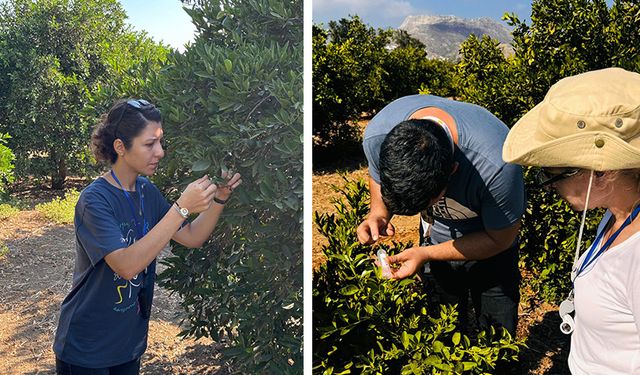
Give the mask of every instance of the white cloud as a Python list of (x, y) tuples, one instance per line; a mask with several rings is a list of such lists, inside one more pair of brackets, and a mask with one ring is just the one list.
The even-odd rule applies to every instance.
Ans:
[(398, 27), (407, 15), (424, 14), (426, 12), (415, 8), (407, 0), (315, 0), (312, 2), (313, 10), (312, 18), (314, 23), (318, 23), (322, 22), (326, 25), (329, 21), (336, 21), (349, 15), (358, 15), (365, 23), (375, 27)]

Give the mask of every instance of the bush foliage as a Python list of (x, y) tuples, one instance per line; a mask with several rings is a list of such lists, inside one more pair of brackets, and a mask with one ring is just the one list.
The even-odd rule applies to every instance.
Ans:
[(11, 150), (6, 145), (8, 139), (11, 138), (9, 134), (0, 133), (0, 194), (5, 192), (6, 186), (14, 181), (14, 172), (13, 174), (15, 156)]
[(90, 103), (105, 86), (120, 86), (113, 94), (129, 91), (127, 86), (139, 73), (137, 66), (146, 64), (157, 68), (157, 59), (161, 57), (162, 49), (142, 33), (133, 32), (125, 23), (126, 13), (116, 0), (88, 0), (84, 1), (62, 0), (10, 0), (0, 3), (0, 102), (0, 131), (12, 134), (9, 146), (17, 156), (15, 174), (19, 176), (51, 177), (52, 188), (61, 189), (68, 174), (91, 174), (92, 158), (87, 146), (91, 128), (102, 111), (92, 113)]
[[(341, 145), (359, 138), (358, 130), (352, 124), (358, 120), (362, 113), (374, 113), (392, 100), (404, 95), (417, 94), (420, 89), (438, 95), (449, 96), (453, 95), (449, 71), (452, 71), (453, 64), (445, 61), (428, 59), (422, 43), (401, 30), (397, 31), (375, 29), (366, 25), (358, 16), (330, 22), (327, 29), (323, 29), (321, 25), (313, 25), (313, 44), (312, 48), (313, 60), (312, 76), (313, 94), (313, 127), (314, 143), (319, 146)], [(390, 44), (396, 47), (389, 51)]]
[[(329, 244), (322, 247), (327, 260), (313, 274), (313, 357), (314, 373), (323, 374), (357, 373), (370, 374), (410, 374), (491, 373), (499, 361), (515, 360), (520, 346), (511, 339), (505, 330), (482, 332), (474, 342), (456, 330), (457, 312), (454, 307), (443, 306), (433, 317), (427, 310), (427, 294), (416, 277), (394, 282), (382, 279), (378, 268), (374, 266), (372, 258), (374, 251), (371, 247), (358, 244), (355, 230), (368, 212), (368, 191), (365, 181), (347, 181), (340, 191), (344, 197), (335, 203), (337, 214), (315, 214), (315, 223)], [(393, 255), (406, 247), (402, 243), (391, 246), (380, 245)]]
[(166, 260), (167, 270), (160, 275), (162, 285), (182, 296), (189, 324), (183, 335), (198, 337), (226, 338), (231, 345), (222, 352), (238, 373), (302, 373), (302, 240), (303, 154), (302, 149), (303, 117), (302, 1), (296, 0), (222, 0), (218, 1), (196, 1), (188, 10), (198, 31), (195, 41), (181, 54), (171, 54), (150, 95), (162, 106), (168, 152), (156, 183), (173, 197), (190, 181), (205, 173), (217, 177), (224, 168), (242, 173), (243, 183), (228, 203), (211, 241), (201, 248), (189, 250), (174, 247), (174, 256)]
[(7, 203), (4, 203), (0, 204), (0, 220), (4, 220), (13, 216), (14, 216), (20, 212), (21, 211), (17, 208)]

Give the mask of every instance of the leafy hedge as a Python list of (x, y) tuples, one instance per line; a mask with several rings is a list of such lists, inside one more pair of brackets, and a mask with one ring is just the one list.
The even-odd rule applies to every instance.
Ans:
[[(401, 30), (393, 31), (373, 28), (366, 24), (357, 16), (330, 22), (326, 30), (320, 25), (314, 25), (312, 44), (313, 125), (314, 145), (332, 148), (359, 139), (358, 129), (353, 125), (363, 113), (375, 113), (387, 103), (401, 96), (415, 94), (420, 90), (436, 95), (449, 96), (454, 95), (452, 84), (453, 62), (429, 59), (422, 43)], [(395, 48), (389, 49), (392, 44)]]
[(228, 168), (241, 173), (243, 181), (228, 203), (211, 240), (201, 248), (189, 250), (175, 246), (174, 256), (166, 259), (167, 269), (160, 276), (162, 285), (183, 297), (182, 305), (188, 314), (185, 336), (210, 337), (219, 342), (225, 339), (229, 346), (222, 351), (235, 372), (257, 373), (297, 374), (302, 372), (302, 278), (303, 158), (302, 145), (303, 123), (303, 89), (302, 0), (222, 0), (218, 1), (197, 1), (188, 11), (198, 31), (197, 39), (181, 54), (172, 54), (152, 90), (153, 99), (162, 106), (167, 144), (167, 154), (156, 182), (173, 198), (186, 184), (205, 173), (213, 177)]
[(5, 192), (5, 187), (14, 181), (14, 175), (13, 173), (15, 156), (10, 148), (6, 146), (7, 140), (12, 137), (8, 134), (4, 134), (0, 132), (0, 194)]
[[(344, 198), (336, 202), (337, 214), (315, 214), (315, 223), (329, 244), (322, 248), (328, 260), (313, 273), (313, 359), (314, 373), (330, 374), (351, 373), (376, 374), (382, 373), (403, 374), (490, 373), (499, 361), (516, 360), (520, 343), (514, 342), (504, 330), (481, 333), (474, 342), (456, 330), (457, 312), (454, 307), (443, 307), (434, 315), (428, 311), (427, 295), (416, 276), (400, 281), (389, 281), (381, 278), (379, 269), (372, 262), (373, 248), (358, 244), (355, 229), (368, 212), (369, 195), (365, 181), (348, 181), (340, 191)], [(390, 254), (397, 253), (410, 245), (394, 244), (390, 246), (380, 245)]]

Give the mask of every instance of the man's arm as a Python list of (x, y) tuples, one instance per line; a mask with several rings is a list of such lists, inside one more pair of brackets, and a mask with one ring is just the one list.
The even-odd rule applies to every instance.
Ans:
[(412, 275), (417, 272), (424, 263), (428, 261), (448, 261), (471, 260), (479, 260), (486, 259), (506, 250), (513, 244), (518, 234), (520, 227), (520, 220), (511, 226), (500, 230), (492, 230), (480, 231), (464, 235), (455, 240), (451, 240), (440, 244), (422, 247), (414, 247), (406, 250), (399, 254), (389, 257), (389, 263), (401, 263), (401, 267), (393, 272), (395, 279), (401, 279)]
[(371, 244), (377, 241), (380, 235), (385, 236), (392, 236), (395, 232), (395, 228), (390, 222), (392, 216), (388, 211), (382, 199), (381, 189), (380, 185), (371, 177), (369, 179), (370, 203), (370, 212), (367, 218), (361, 223), (357, 229), (357, 235), (361, 244)]
[[(470, 233), (455, 240), (448, 241), (438, 245), (425, 247), (427, 254), (426, 261), (451, 260), (479, 260), (486, 259), (506, 250), (513, 244), (518, 234), (520, 227), (520, 220), (511, 226), (500, 230), (489, 230)], [(434, 251), (434, 248), (440, 247)]]

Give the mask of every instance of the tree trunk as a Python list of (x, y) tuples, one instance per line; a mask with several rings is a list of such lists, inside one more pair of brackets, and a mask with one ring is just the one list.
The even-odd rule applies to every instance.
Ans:
[(57, 190), (63, 189), (65, 180), (67, 175), (67, 169), (66, 162), (64, 158), (60, 158), (59, 160), (54, 160), (56, 164), (56, 169), (53, 173), (51, 177), (52, 177), (52, 184), (51, 188)]

